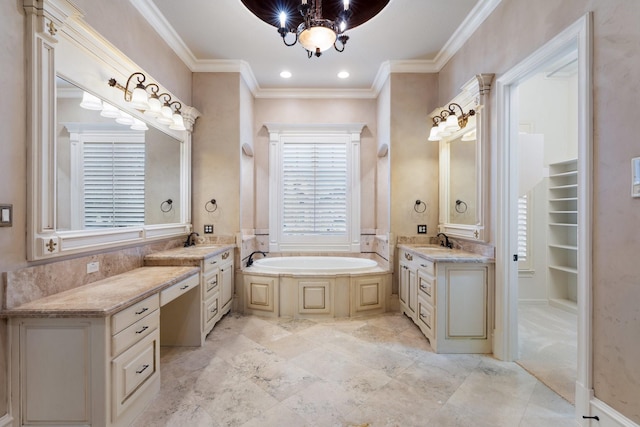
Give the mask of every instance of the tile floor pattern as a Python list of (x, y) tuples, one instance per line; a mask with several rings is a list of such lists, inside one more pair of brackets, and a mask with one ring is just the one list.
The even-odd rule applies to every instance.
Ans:
[(401, 314), (390, 314), (362, 319), (319, 321), (264, 318), (231, 314), (221, 320), (201, 348), (161, 348), (161, 392), (145, 411), (134, 421), (133, 426), (221, 426), (266, 427), (341, 426), (345, 427), (410, 426), (444, 427), (448, 426), (515, 427), (574, 426), (574, 407), (514, 363), (501, 362), (487, 355), (436, 355), (413, 322)]
[(517, 363), (571, 403), (575, 403), (575, 384), (577, 373), (577, 315), (546, 304), (519, 304), (518, 311), (519, 355)]

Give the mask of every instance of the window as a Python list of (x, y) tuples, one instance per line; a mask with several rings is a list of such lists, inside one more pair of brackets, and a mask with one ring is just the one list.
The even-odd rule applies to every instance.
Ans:
[(532, 271), (531, 241), (531, 213), (531, 199), (530, 194), (526, 194), (518, 198), (518, 267), (519, 271)]
[(83, 190), (84, 228), (106, 228), (144, 225), (145, 219), (144, 203), (145, 199), (145, 143), (129, 142), (95, 142), (85, 141), (83, 145)]
[(303, 127), (287, 128), (268, 125), (271, 136), (270, 155), (270, 251), (360, 251), (360, 226), (359, 144), (362, 125), (340, 127), (309, 128)]
[(69, 196), (69, 205), (71, 229), (89, 229), (140, 226), (145, 224), (145, 135), (143, 131), (115, 130), (107, 126), (104, 130), (98, 125), (91, 125), (87, 129), (71, 124), (65, 124), (69, 132), (70, 154), (70, 187), (66, 190)]

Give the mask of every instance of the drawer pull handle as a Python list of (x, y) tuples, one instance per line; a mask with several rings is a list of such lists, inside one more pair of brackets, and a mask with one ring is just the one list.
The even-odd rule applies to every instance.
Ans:
[(420, 285), (420, 289), (426, 291), (427, 289), (427, 287), (423, 285)]
[(210, 263), (208, 264), (213, 265), (217, 263), (218, 262), (214, 260), (215, 261), (210, 261)]
[(147, 307), (145, 307), (140, 310), (140, 311), (134, 313), (137, 315), (139, 315), (149, 310)]
[(209, 281), (210, 285), (217, 285), (217, 279), (216, 280), (212, 280), (210, 283)]
[(222, 254), (222, 259), (225, 260), (229, 257), (229, 252), (224, 252), (226, 253)]
[(406, 259), (410, 261), (411, 261), (413, 260), (413, 256), (410, 254), (406, 253), (404, 254)]
[(136, 334), (140, 334), (147, 330), (148, 328), (149, 330), (149, 326), (143, 326), (141, 330), (135, 332)]
[(190, 287), (188, 286), (190, 285), (185, 285), (182, 287), (180, 287), (180, 290), (184, 290)]
[(217, 311), (217, 307), (216, 309), (210, 310), (212, 311), (210, 312), (215, 314)]
[(423, 266), (424, 268), (431, 267), (425, 264), (420, 264), (422, 268)]
[(143, 365), (142, 369), (141, 369), (137, 371), (136, 372), (135, 370), (136, 374), (140, 374), (144, 372), (147, 368), (149, 368), (150, 365), (148, 364), (144, 364), (146, 365)]

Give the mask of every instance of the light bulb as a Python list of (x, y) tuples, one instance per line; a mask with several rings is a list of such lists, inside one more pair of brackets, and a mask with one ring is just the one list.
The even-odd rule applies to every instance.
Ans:
[(280, 27), (283, 28), (284, 28), (286, 23), (287, 17), (286, 13), (283, 11), (282, 13), (281, 11), (279, 16), (280, 22)]
[(80, 104), (82, 108), (90, 110), (102, 110), (103, 107), (101, 99), (85, 91), (83, 94), (82, 100)]

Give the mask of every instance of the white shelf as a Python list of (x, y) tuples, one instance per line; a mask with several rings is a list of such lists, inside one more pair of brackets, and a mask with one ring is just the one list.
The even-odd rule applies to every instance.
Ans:
[(576, 308), (577, 288), (577, 233), (577, 219), (578, 183), (577, 160), (573, 159), (549, 165), (548, 194), (548, 241), (547, 280), (549, 288), (549, 300), (550, 304), (562, 309), (575, 312)]

